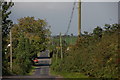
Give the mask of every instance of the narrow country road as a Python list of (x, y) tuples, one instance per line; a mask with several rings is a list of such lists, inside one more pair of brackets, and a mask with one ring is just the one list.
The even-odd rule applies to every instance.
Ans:
[(60, 78), (55, 76), (51, 76), (49, 72), (50, 70), (51, 59), (49, 58), (48, 53), (50, 52), (46, 51), (44, 52), (42, 52), (38, 58), (38, 62), (35, 66), (36, 68), (35, 69), (35, 73), (34, 71), (33, 75), (29, 76), (4, 76), (2, 80), (59, 80)]
[(50, 52), (46, 51), (44, 52), (42, 52), (38, 58), (38, 64), (35, 66), (37, 67), (34, 74), (32, 75), (35, 76), (49, 76), (49, 69), (51, 62), (51, 60), (48, 55), (50, 55), (48, 53)]

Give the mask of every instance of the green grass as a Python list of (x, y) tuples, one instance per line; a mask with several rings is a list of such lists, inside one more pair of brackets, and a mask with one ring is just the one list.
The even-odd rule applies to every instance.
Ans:
[[(64, 40), (68, 43), (66, 44), (75, 44), (76, 43), (77, 37), (75, 36), (71, 37), (62, 37), (62, 40)], [(59, 43), (60, 40), (59, 37), (57, 38), (55, 38), (52, 40)]]
[(62, 72), (55, 72), (51, 70), (50, 71), (51, 75), (56, 76), (60, 76), (64, 78), (88, 78), (88, 76), (83, 75), (85, 74), (79, 73), (74, 73)]
[(40, 52), (36, 55), (39, 56), (40, 56)]
[(77, 39), (77, 37), (67, 37), (65, 38), (67, 43), (70, 44), (75, 44)]
[(35, 68), (39, 68), (35, 66), (32, 66), (31, 70), (30, 71), (27, 75), (33, 75), (34, 71), (35, 73)]

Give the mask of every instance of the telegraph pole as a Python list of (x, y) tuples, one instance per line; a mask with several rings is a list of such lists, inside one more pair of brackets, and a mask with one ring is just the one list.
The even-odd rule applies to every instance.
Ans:
[(10, 68), (12, 72), (12, 30), (10, 28)]
[[(2, 13), (0, 12), (0, 46), (1, 44), (0, 49), (0, 68), (1, 66), (0, 71), (0, 79), (2, 79)], [(2, 9), (2, 6), (0, 6), (0, 11)]]
[(78, 5), (78, 36), (82, 35), (81, 34), (81, 0), (79, 0)]
[(56, 58), (56, 62), (57, 62), (58, 56), (58, 50), (57, 48)]
[(63, 59), (62, 47), (62, 41), (61, 32), (60, 34), (60, 42), (61, 54), (61, 59)]
[[(119, 40), (120, 38), (120, 15), (118, 15), (118, 29), (119, 35), (118, 33), (119, 36)], [(120, 14), (120, 0), (118, 3), (118, 14)]]

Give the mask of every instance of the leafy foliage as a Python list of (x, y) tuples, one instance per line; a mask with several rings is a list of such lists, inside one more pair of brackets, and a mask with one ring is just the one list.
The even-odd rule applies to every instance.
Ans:
[(2, 18), (1, 23), (2, 21), (2, 54), (3, 64), (2, 69), (3, 75), (8, 74), (10, 74), (9, 70), (9, 66), (8, 68), (9, 64), (8, 61), (6, 59), (5, 50), (7, 46), (8, 42), (7, 43), (8, 34), (10, 30), (10, 25), (12, 25), (12, 21), (10, 19), (9, 21), (9, 16), (11, 13), (12, 12), (8, 10), (15, 4), (11, 2), (6, 2), (2, 1), (4, 2), (0, 1), (0, 8), (1, 6), (0, 11), (0, 17)]
[(9, 33), (9, 31), (10, 27), (8, 26), (12, 25), (12, 21), (8, 19), (10, 14), (11, 14), (11, 11), (8, 10), (15, 4), (12, 2), (2, 2), (0, 6), (2, 6), (2, 12), (1, 10), (2, 14), (2, 30), (3, 36), (4, 36)]
[(13, 66), (14, 64), (13, 69), (13, 73), (16, 74), (22, 75), (26, 73), (27, 72), (29, 72), (31, 65), (32, 64), (30, 58), (30, 54), (31, 56), (30, 51), (30, 46), (31, 46), (29, 42), (29, 39), (27, 39), (24, 37), (25, 36), (21, 34), (20, 37), (18, 45), (16, 49), (15, 50), (14, 62), (12, 63), (14, 63)]
[(25, 17), (18, 20), (19, 21), (18, 24), (14, 24), (14, 25), (12, 29), (13, 43), (13, 51), (14, 57), (13, 64), (14, 62), (13, 66), (14, 64), (13, 70), (13, 74), (25, 75), (26, 74), (29, 72), (33, 64), (33, 63), (32, 59), (36, 57), (37, 57), (37, 53), (39, 53), (39, 52), (44, 50), (48, 47), (47, 46), (49, 40), (48, 37), (50, 32), (46, 21), (41, 19), (35, 20), (34, 17)]
[(64, 59), (56, 62), (54, 56), (53, 58), (53, 62), (51, 68), (53, 71), (60, 72), (58, 71), (69, 72), (84, 73), (86, 75), (90, 77), (105, 78), (116, 78), (120, 77), (119, 74), (119, 67), (120, 63), (119, 59), (120, 59), (118, 47), (118, 29), (119, 25), (118, 24), (114, 24), (109, 26), (111, 27), (108, 29), (106, 29), (106, 24), (104, 30), (99, 27), (98, 27), (94, 29), (92, 34), (87, 34), (89, 33), (85, 32), (86, 34), (78, 38), (78, 39), (75, 45), (73, 46), (71, 46), (70, 50), (66, 51), (65, 51), (64, 55)]

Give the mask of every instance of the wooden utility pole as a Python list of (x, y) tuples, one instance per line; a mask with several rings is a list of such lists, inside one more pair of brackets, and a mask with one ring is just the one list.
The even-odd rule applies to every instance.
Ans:
[(56, 59), (56, 63), (58, 59), (58, 50), (57, 48)]
[[(118, 15), (118, 41), (120, 38), (120, 15)], [(118, 14), (120, 14), (120, 0), (118, 3)], [(120, 51), (120, 43), (118, 46), (118, 47)]]
[(61, 59), (63, 59), (62, 47), (62, 41), (61, 32), (60, 34), (60, 42), (61, 54)]
[(10, 28), (10, 68), (12, 72), (12, 30)]
[[(0, 49), (0, 79), (2, 79), (2, 13), (0, 11), (0, 46), (1, 44)], [(2, 7), (3, 6), (0, 6), (0, 10)]]
[(81, 34), (81, 0), (79, 0), (78, 5), (78, 36), (82, 35)]

